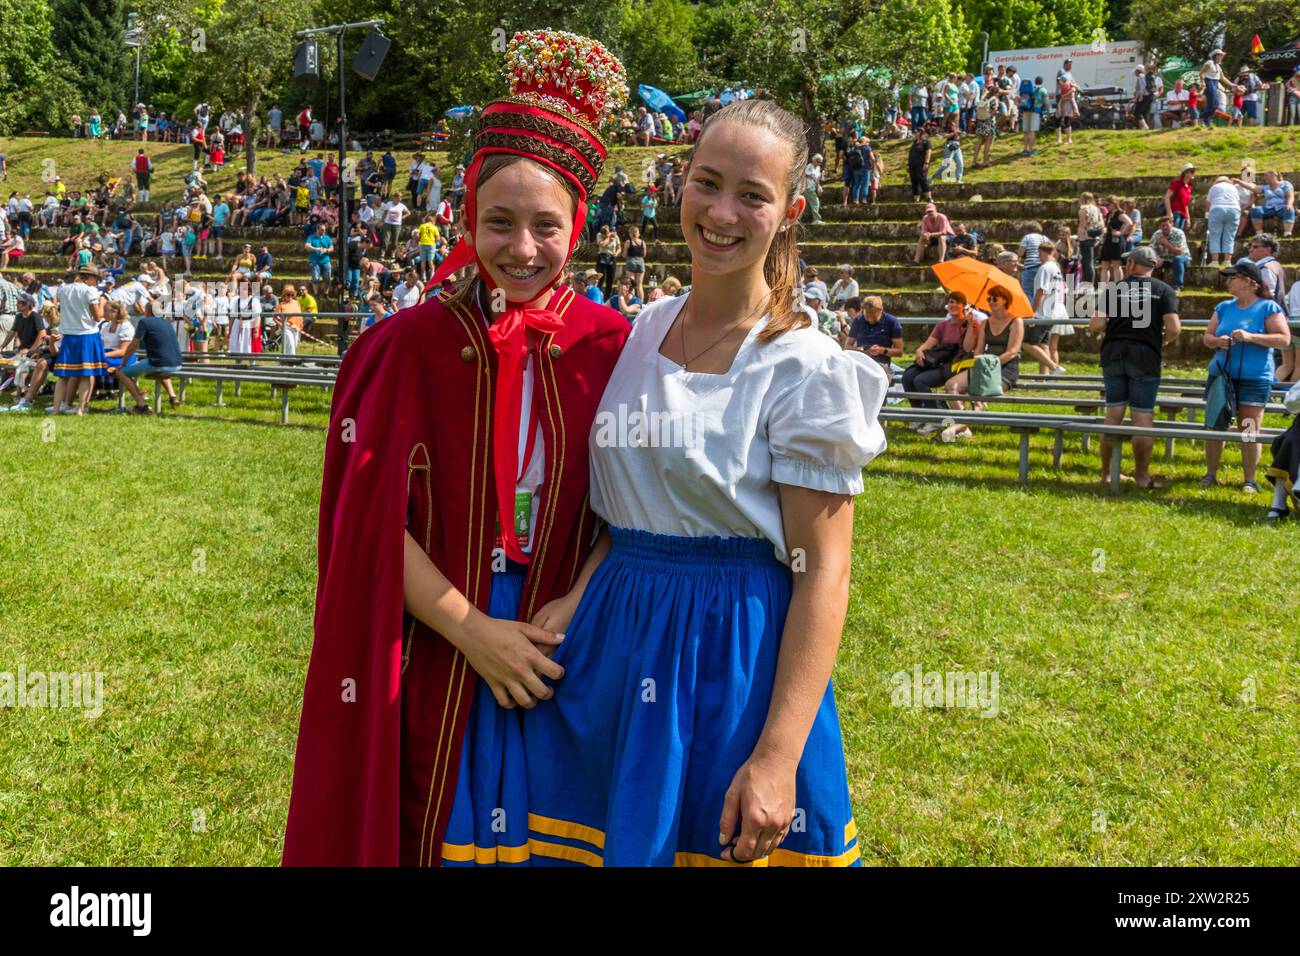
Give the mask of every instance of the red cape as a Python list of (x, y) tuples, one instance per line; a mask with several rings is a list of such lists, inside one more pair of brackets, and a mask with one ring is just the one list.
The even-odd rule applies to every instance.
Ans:
[[(496, 356), (478, 316), (439, 297), (400, 312), (362, 333), (348, 351), (339, 371), (327, 437), (320, 511), (315, 637), (307, 676), (283, 855), (284, 865), (437, 865), (459, 769), (460, 745), (478, 677), (452, 644), (403, 612), (403, 531), (408, 528), (439, 569), (479, 610), (487, 610), (496, 523), (491, 449)], [(596, 520), (588, 505), (588, 438), (596, 408), (630, 328), (622, 316), (566, 289), (554, 294), (549, 306), (563, 316), (564, 330), (544, 338), (539, 348), (533, 411), (542, 428), (546, 466), (520, 620), (570, 589), (590, 549)]]

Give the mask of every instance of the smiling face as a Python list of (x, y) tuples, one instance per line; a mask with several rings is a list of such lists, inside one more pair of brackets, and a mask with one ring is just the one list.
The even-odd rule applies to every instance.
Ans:
[(574, 199), (558, 179), (536, 163), (526, 159), (510, 163), (479, 184), (476, 191), (476, 222), (472, 237), (466, 234), (466, 240), (473, 243), (479, 260), (495, 287), (503, 289), (508, 300), (517, 303), (531, 303), (548, 292), (567, 258), (573, 233)]
[(802, 213), (806, 201), (800, 195), (790, 199), (791, 152), (770, 130), (733, 121), (724, 123), (726, 136), (718, 136), (715, 123), (697, 145), (682, 193), (680, 215), (684, 239), (692, 256), (692, 269), (703, 274), (728, 274), (761, 267), (781, 225), (792, 227)]

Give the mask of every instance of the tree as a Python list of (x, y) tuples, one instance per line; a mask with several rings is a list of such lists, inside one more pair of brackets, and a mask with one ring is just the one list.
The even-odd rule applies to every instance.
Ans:
[(990, 51), (1065, 45), (1090, 41), (1099, 29), (1104, 30), (1108, 13), (1106, 0), (960, 0), (967, 23), (971, 24), (974, 34), (968, 60), (971, 70), (978, 69), (982, 56), (982, 31), (989, 32), (989, 47)]
[(1128, 25), (1132, 38), (1141, 41), (1150, 52), (1160, 57), (1180, 56), (1199, 64), (1217, 47), (1227, 51), (1224, 67), (1232, 69), (1250, 56), (1252, 38), (1257, 32), (1267, 48), (1278, 46), (1300, 35), (1300, 3), (1295, 0), (1146, 0), (1141, 6), (1133, 8)]
[[(60, 59), (68, 64), (87, 105), (104, 113), (123, 107), (128, 99), (132, 74), (131, 56), (124, 44), (125, 14), (123, 0), (56, 0), (53, 9), (53, 41)], [(7, 42), (9, 25), (6, 21), (5, 34)]]
[(147, 21), (175, 29), (181, 44), (188, 47), (185, 71), (193, 80), (197, 97), (212, 98), (216, 93), (233, 98), (240, 106), (246, 138), (246, 169), (255, 174), (258, 110), (264, 98), (287, 82), (292, 66), (292, 48), (298, 42), (293, 35), (309, 24), (310, 9), (293, 3), (266, 3), (261, 0), (213, 0), (195, 5), (181, 0), (141, 0)]
[(0, 0), (0, 22), (4, 28), (4, 39), (0, 46), (0, 132), (6, 134), (33, 127), (56, 128), (65, 126), (68, 117), (82, 108), (81, 94), (73, 82), (74, 77), (69, 66), (56, 56), (52, 36), (53, 13), (47, 0)]
[(703, 7), (700, 49), (701, 58), (715, 85), (737, 82), (764, 88), (782, 105), (799, 115), (807, 124), (810, 153), (821, 151), (823, 118), (843, 112), (851, 94), (864, 92), (870, 76), (860, 67), (885, 66), (900, 81), (962, 68), (971, 36), (960, 9), (947, 0), (740, 0)]
[(697, 24), (696, 7), (684, 0), (632, 0), (624, 8), (617, 39), (610, 42), (611, 51), (621, 59), (627, 71), (629, 87), (634, 97), (637, 84), (643, 83), (673, 92), (684, 92), (695, 89), (704, 78), (699, 62), (694, 40)]

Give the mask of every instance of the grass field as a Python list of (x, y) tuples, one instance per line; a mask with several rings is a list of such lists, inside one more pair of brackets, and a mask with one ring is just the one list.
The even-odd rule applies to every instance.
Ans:
[[(1005, 135), (995, 141), (990, 167), (973, 169), (975, 137), (965, 138), (966, 182), (1014, 181), (1028, 179), (1085, 179), (1098, 176), (1176, 175), (1183, 162), (1196, 162), (1200, 175), (1239, 172), (1243, 158), (1252, 158), (1260, 170), (1271, 168), (1293, 171), (1297, 161), (1295, 127), (1141, 131), (1077, 130), (1072, 147), (1057, 147), (1054, 133), (1039, 137), (1040, 156), (1021, 158), (1022, 137)], [(1, 137), (0, 145), (11, 167), (2, 184), (5, 191), (31, 192), (35, 199), (42, 197), (50, 177), (56, 172), (72, 190), (96, 183), (99, 174), (130, 178), (130, 162), (140, 144), (129, 141), (92, 141), (50, 137)], [(193, 151), (187, 144), (150, 144), (146, 147), (155, 164), (153, 200), (179, 198), (184, 176), (191, 168)], [(605, 166), (601, 182), (607, 182), (619, 165), (636, 178), (644, 164), (660, 152), (679, 152), (685, 146), (644, 148), (614, 147)], [(906, 142), (893, 141), (882, 144), (887, 183), (907, 183)], [(283, 153), (258, 149), (258, 175), (288, 174), (302, 157), (296, 152)], [(244, 158), (237, 156), (224, 169), (206, 174), (211, 191), (231, 190)], [(449, 184), (448, 155), (437, 151), (431, 155), (443, 166), (444, 183)], [(408, 153), (399, 153), (399, 186), (403, 185)], [(936, 163), (942, 151), (936, 147)]]
[[(1181, 443), (1174, 462), (1157, 466), (1175, 482), (1164, 492), (1107, 494), (1095, 480), (1095, 459), (1070, 442), (1059, 474), (1050, 469), (1049, 438), (1034, 437), (1030, 487), (1015, 485), (1015, 436), (991, 430), (966, 443), (947, 444), (890, 426), (890, 450), (872, 465), (857, 505), (853, 591), (836, 681), (863, 859), (870, 864), (1287, 864), (1300, 856), (1300, 705), (1293, 563), (1298, 529), (1263, 527), (1263, 495), (1249, 500), (1232, 485), (1200, 491), (1201, 453)], [(0, 864), (275, 864), (288, 800), (302, 683), (311, 642), (316, 520), (326, 395), (300, 388), (288, 428), (273, 424), (278, 408), (263, 388), (250, 386), (214, 410), (210, 385), (194, 384), (181, 411), (146, 420), (100, 412), (84, 419), (0, 416), (4, 587), (0, 592), (0, 671), (102, 671), (103, 714), (90, 720), (74, 709), (0, 709)], [(995, 718), (965, 709), (893, 707), (891, 674), (920, 671), (996, 671), (1000, 684)], [(1222, 479), (1240, 475), (1237, 455), (1227, 453)]]

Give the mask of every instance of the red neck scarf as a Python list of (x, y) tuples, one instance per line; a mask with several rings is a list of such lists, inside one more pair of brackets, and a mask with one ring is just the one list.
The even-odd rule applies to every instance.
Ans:
[[(489, 337), (498, 354), (499, 362), (495, 393), (493, 455), (499, 524), (503, 546), (508, 557), (520, 563), (529, 563), (513, 531), (524, 369), (529, 351), (536, 352), (543, 336), (560, 332), (564, 327), (562, 317), (551, 309), (557, 298), (553, 292), (545, 309), (528, 308), (528, 303), (505, 301), (504, 311), (490, 323)], [(423, 295), (472, 261), (477, 264), (479, 277), (488, 291), (489, 302), (496, 287), (472, 243), (462, 238), (424, 286)], [(569, 256), (580, 240), (587, 213), (587, 203), (579, 198), (575, 210)], [(482, 160), (492, 153), (480, 149), (465, 172), (464, 182), (476, 185)], [(465, 201), (465, 223), (476, 224), (476, 199), (474, 186), (467, 186)], [(568, 262), (566, 257), (546, 284), (552, 287)], [(545, 161), (521, 151), (507, 150), (549, 166)]]

